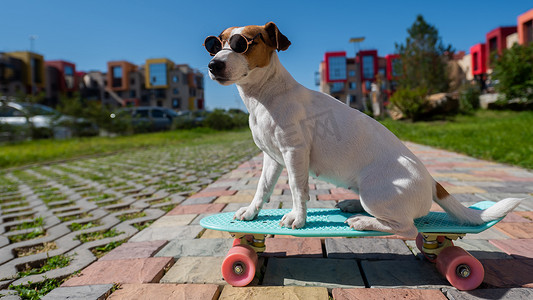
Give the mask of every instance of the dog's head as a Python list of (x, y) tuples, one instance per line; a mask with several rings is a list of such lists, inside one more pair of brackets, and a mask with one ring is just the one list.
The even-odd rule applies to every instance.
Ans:
[(285, 50), (289, 47), (291, 43), (279, 30), (273, 22), (269, 22), (263, 26), (232, 27), (225, 30), (218, 36), (211, 36), (207, 38), (204, 44), (207, 50), (214, 56), (208, 65), (210, 78), (218, 82), (223, 85), (229, 85), (240, 81), (248, 76), (249, 72), (256, 68), (261, 68), (268, 65), (272, 56), (272, 52), (276, 50), (281, 51)]

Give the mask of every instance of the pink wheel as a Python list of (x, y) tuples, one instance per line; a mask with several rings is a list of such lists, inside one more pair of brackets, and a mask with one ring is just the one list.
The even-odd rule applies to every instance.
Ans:
[(241, 240), (236, 238), (235, 238), (233, 242), (232, 247), (234, 246), (241, 245)]
[(439, 272), (456, 288), (460, 290), (472, 290), (478, 287), (482, 282), (484, 278), (484, 269), (481, 263), (475, 258), (462, 248), (454, 246), (443, 249), (437, 258), (436, 262), (436, 266)]
[(240, 287), (248, 285), (253, 279), (255, 275), (256, 266), (258, 258), (256, 253), (249, 245), (238, 245), (231, 248), (223, 262), (221, 270), (224, 278), (230, 285)]

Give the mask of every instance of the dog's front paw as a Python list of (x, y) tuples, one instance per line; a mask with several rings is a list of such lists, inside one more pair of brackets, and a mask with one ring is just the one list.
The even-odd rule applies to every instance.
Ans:
[(283, 216), (280, 222), (280, 226), (284, 227), (293, 228), (291, 229), (301, 228), (305, 225), (306, 221), (306, 213), (304, 213), (298, 211), (294, 211), (294, 210), (290, 212)]
[(259, 211), (257, 208), (257, 210), (253, 208), (250, 204), (250, 206), (241, 208), (235, 213), (234, 218), (235, 219), (243, 221), (248, 221), (254, 219), (257, 215)]

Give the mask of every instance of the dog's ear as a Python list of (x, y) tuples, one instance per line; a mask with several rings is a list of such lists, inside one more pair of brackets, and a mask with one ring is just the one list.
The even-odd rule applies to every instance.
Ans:
[(291, 42), (280, 32), (275, 23), (271, 22), (268, 22), (265, 26), (265, 31), (266, 31), (268, 35), (268, 39), (273, 47), (279, 51), (283, 51), (287, 49), (291, 44)]

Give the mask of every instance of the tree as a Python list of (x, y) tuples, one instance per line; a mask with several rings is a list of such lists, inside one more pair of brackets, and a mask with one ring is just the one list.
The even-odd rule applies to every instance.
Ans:
[(492, 79), (498, 83), (495, 86), (496, 90), (503, 95), (507, 101), (515, 99), (523, 103), (533, 101), (533, 42), (528, 45), (521, 45), (515, 44), (512, 48), (504, 50), (500, 57), (493, 56), (493, 68)]
[(447, 62), (453, 54), (454, 50), (451, 45), (444, 45), (436, 27), (429, 24), (425, 21), (422, 15), (418, 15), (415, 21), (411, 27), (407, 29), (408, 35), (404, 44), (395, 43), (396, 51), (400, 56), (400, 60), (397, 72), (401, 75), (398, 81), (399, 88), (421, 88), (426, 89), (429, 94), (448, 91), (450, 81), (447, 74)]

